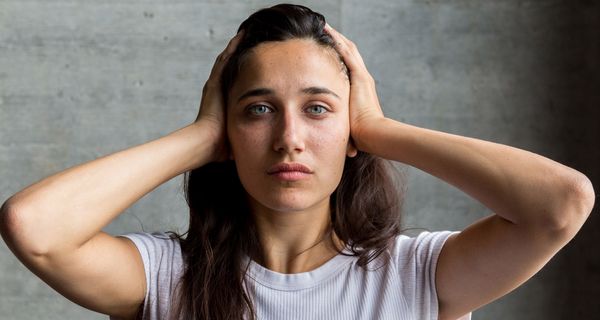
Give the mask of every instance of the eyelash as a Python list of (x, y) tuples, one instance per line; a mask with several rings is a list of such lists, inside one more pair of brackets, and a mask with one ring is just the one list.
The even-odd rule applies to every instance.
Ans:
[[(254, 104), (256, 105), (252, 105), (247, 108), (248, 113), (251, 113), (249, 114), (257, 116), (261, 114), (263, 113), (258, 114), (253, 111), (258, 107), (264, 107), (268, 109), (273, 109), (263, 104)], [(310, 105), (307, 109), (318, 107), (322, 110), (322, 112), (316, 113), (311, 113), (314, 115), (321, 115), (330, 111), (325, 107), (321, 105), (317, 104), (313, 104), (315, 105)]]

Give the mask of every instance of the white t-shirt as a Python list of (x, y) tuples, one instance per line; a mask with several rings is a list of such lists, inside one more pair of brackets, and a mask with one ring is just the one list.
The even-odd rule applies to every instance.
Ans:
[[(442, 232), (424, 232), (413, 238), (402, 235), (397, 237), (390, 251), (392, 259), (388, 265), (383, 266), (383, 254), (368, 264), (368, 271), (357, 265), (358, 258), (339, 254), (317, 268), (307, 272), (291, 274), (284, 274), (272, 271), (251, 260), (246, 279), (254, 285), (254, 294), (251, 298), (257, 313), (257, 319), (263, 320), (302, 319), (438, 319), (438, 304), (435, 283), (435, 270), (438, 256), (445, 241), (452, 233), (448, 231)], [(142, 319), (147, 320), (167, 319), (170, 305), (171, 295), (182, 273), (182, 256), (178, 240), (172, 239), (165, 233), (132, 233), (124, 236), (132, 240), (137, 247), (143, 260), (147, 282), (147, 287)], [(244, 266), (249, 257), (243, 256)], [(470, 319), (469, 314), (462, 319)]]

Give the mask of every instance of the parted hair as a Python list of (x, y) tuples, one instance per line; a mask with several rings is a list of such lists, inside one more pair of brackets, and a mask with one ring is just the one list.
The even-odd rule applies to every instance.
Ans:
[[(260, 257), (263, 253), (253, 218), (247, 200), (247, 194), (240, 182), (233, 159), (222, 162), (214, 162), (184, 173), (184, 190), (189, 210), (189, 229), (183, 234), (172, 234), (180, 241), (184, 265), (183, 274), (173, 296), (170, 319), (255, 319), (256, 315), (252, 299), (252, 286), (246, 276), (250, 260), (245, 263), (243, 257)], [(398, 173), (389, 161), (359, 150), (356, 156), (346, 158), (340, 183), (330, 197), (331, 229), (346, 246), (353, 256), (358, 256), (358, 265), (365, 268), (368, 263), (388, 251), (397, 235), (401, 232), (401, 208), (404, 188)], [(222, 72), (221, 89), (225, 102), (247, 56), (253, 48), (264, 42), (281, 41), (292, 39), (312, 39), (322, 46), (333, 49), (334, 41), (323, 29), (326, 21), (322, 15), (304, 6), (287, 4), (282, 4), (259, 10), (248, 17), (239, 27), (244, 33), (236, 50), (230, 57)]]

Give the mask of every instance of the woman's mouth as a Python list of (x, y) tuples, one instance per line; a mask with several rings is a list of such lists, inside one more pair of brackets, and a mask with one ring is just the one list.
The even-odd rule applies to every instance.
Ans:
[(296, 181), (308, 178), (312, 174), (312, 170), (304, 164), (293, 162), (295, 163), (279, 163), (273, 166), (266, 171), (269, 175), (285, 181)]

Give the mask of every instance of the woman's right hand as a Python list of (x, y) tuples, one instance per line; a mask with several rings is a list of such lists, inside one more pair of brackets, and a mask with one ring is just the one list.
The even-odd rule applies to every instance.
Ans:
[(224, 67), (235, 50), (244, 32), (240, 31), (237, 35), (232, 38), (223, 52), (218, 55), (212, 69), (208, 79), (203, 88), (199, 112), (194, 124), (202, 125), (204, 130), (209, 130), (209, 134), (214, 142), (213, 151), (213, 155), (210, 157), (212, 161), (226, 161), (229, 157), (229, 148), (226, 137), (226, 130), (225, 107), (221, 91), (221, 75)]

